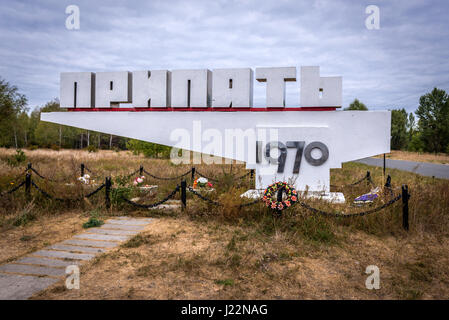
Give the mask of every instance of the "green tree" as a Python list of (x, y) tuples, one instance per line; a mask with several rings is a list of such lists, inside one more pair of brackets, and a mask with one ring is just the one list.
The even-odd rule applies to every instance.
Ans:
[(407, 150), (409, 151), (416, 152), (423, 152), (424, 150), (424, 144), (421, 138), (421, 135), (419, 131), (415, 131), (412, 136), (409, 143), (408, 144)]
[(365, 104), (364, 104), (357, 99), (356, 99), (348, 106), (350, 107), (343, 109), (346, 110), (354, 110), (367, 111), (368, 109)]
[(170, 154), (170, 147), (158, 144), (146, 142), (144, 141), (131, 139), (126, 143), (126, 147), (130, 150), (135, 154), (143, 153), (146, 157), (159, 158), (168, 158)]
[(0, 78), (0, 146), (4, 146), (8, 147), (13, 146), (17, 148), (19, 147), (19, 117), (22, 113), (27, 111), (27, 100), (25, 96), (18, 92), (18, 88), (9, 84), (8, 82)]
[(422, 140), (424, 147), (424, 151), (431, 152), (445, 152), (449, 141), (449, 96), (445, 91), (437, 88), (434, 88), (431, 92), (421, 96), (419, 101), (420, 103), (416, 111), (416, 115), (419, 117), (418, 124), (418, 129), (420, 133), (420, 139)]
[(38, 122), (35, 128), (34, 135), (34, 142), (40, 147), (46, 147), (61, 146), (62, 142), (62, 130), (61, 125), (45, 122), (40, 121), (40, 113), (42, 112), (61, 111), (59, 107), (59, 101), (55, 99), (55, 100), (49, 102), (43, 107), (38, 110)]
[(408, 142), (407, 124), (408, 120), (408, 115), (405, 109), (391, 110), (391, 148), (395, 150), (399, 150), (404, 148), (407, 146)]

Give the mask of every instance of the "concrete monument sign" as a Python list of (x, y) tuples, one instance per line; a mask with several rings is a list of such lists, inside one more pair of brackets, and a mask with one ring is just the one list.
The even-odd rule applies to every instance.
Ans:
[[(255, 79), (266, 84), (266, 108), (253, 108), (253, 72), (250, 68), (206, 70), (150, 70), (129, 72), (61, 73), (60, 94), (61, 107), (70, 112), (41, 113), (42, 120), (137, 139), (246, 162), (247, 169), (256, 169), (256, 189), (263, 189), (275, 181), (288, 181), (299, 190), (320, 191), (329, 192), (329, 168), (340, 168), (342, 163), (390, 151), (390, 111), (338, 111), (342, 103), (342, 77), (321, 77), (319, 67), (300, 67), (300, 107), (285, 107), (285, 81), (297, 81), (296, 67), (278, 68), (255, 68)], [(172, 160), (180, 162), (187, 160), (174, 151)], [(202, 162), (213, 161), (204, 157)]]

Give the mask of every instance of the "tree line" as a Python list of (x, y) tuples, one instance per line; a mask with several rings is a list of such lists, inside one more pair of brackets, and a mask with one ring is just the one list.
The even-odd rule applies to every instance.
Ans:
[[(434, 88), (431, 92), (427, 93), (420, 97), (419, 101), (419, 105), (416, 111), (408, 113), (404, 108), (391, 110), (391, 149), (396, 150), (404, 150), (418, 152), (443, 153), (449, 153), (449, 96), (443, 89)], [(356, 98), (346, 110), (369, 110), (366, 106)]]
[[(170, 151), (169, 147), (107, 134), (85, 130), (67, 126), (39, 121), (41, 112), (61, 111), (58, 99), (49, 102), (44, 106), (35, 108), (31, 113), (27, 105), (27, 98), (19, 92), (17, 87), (0, 78), (0, 147), (15, 148), (47, 148), (58, 149), (62, 148), (81, 149), (87, 148), (93, 151), (101, 149), (131, 150), (135, 153), (141, 153), (151, 157), (167, 157)], [(436, 88), (420, 97), (417, 111), (408, 113), (404, 108), (391, 110), (391, 148), (395, 150), (404, 150), (420, 152), (449, 153), (449, 95), (442, 89)], [(368, 110), (365, 104), (356, 99), (345, 110)]]
[(151, 157), (167, 157), (169, 148), (164, 146), (159, 145), (108, 134), (40, 121), (40, 116), (41, 112), (45, 112), (58, 111), (63, 112), (57, 99), (51, 101), (42, 106), (30, 111), (27, 105), (27, 99), (24, 95), (20, 93), (17, 87), (0, 78), (0, 147), (13, 148), (19, 149), (22, 148), (34, 149), (41, 148), (50, 148), (56, 150), (63, 148), (70, 149), (87, 149), (92, 152), (100, 149), (123, 150), (130, 150), (136, 153), (141, 153)]

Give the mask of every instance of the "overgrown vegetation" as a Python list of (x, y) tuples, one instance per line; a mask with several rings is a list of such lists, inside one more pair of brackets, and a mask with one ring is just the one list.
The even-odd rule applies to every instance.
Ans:
[[(118, 298), (128, 296), (130, 277), (140, 277), (132, 292), (132, 298), (215, 298), (219, 299), (248, 298), (394, 298), (407, 299), (444, 298), (449, 296), (447, 280), (448, 240), (449, 182), (390, 169), (394, 190), (397, 194), (401, 184), (408, 184), (412, 195), (410, 202), (410, 232), (404, 231), (401, 226), (401, 206), (400, 202), (376, 214), (352, 218), (338, 218), (324, 217), (295, 206), (276, 216), (262, 204), (238, 209), (238, 205), (248, 200), (241, 199), (239, 195), (253, 186), (247, 177), (234, 183), (229, 182), (231, 169), (229, 165), (196, 166), (201, 173), (220, 179), (224, 177), (225, 183), (214, 183), (215, 191), (206, 195), (226, 206), (218, 207), (200, 200), (188, 192), (187, 209), (174, 211), (138, 209), (125, 203), (115, 203), (111, 193), (112, 210), (104, 208), (104, 190), (87, 201), (68, 203), (49, 200), (32, 191), (33, 207), (24, 211), (28, 202), (22, 191), (0, 198), (0, 225), (5, 239), (18, 232), (15, 242), (7, 242), (7, 246), (42, 247), (44, 243), (52, 244), (51, 237), (39, 242), (41, 230), (52, 230), (59, 227), (62, 222), (39, 225), (47, 214), (54, 219), (75, 208), (87, 212), (90, 219), (105, 220), (110, 216), (124, 215), (157, 217), (148, 230), (124, 243), (118, 250), (105, 255), (87, 271), (85, 285), (77, 297), (100, 297), (105, 293), (88, 283), (99, 283), (107, 290), (111, 279), (122, 287), (112, 286), (107, 296)], [(128, 198), (139, 197), (138, 203), (152, 203), (164, 198), (180, 181), (160, 181), (147, 177), (146, 183), (159, 185), (154, 193), (145, 193), (132, 186), (132, 178), (124, 178), (142, 165), (148, 170), (162, 176), (176, 176), (187, 171), (191, 166), (174, 166), (163, 160), (147, 159), (124, 152), (96, 152), (34, 151), (25, 151), (28, 160), (45, 176), (63, 181), (79, 174), (79, 163), (85, 163), (96, 180), (102, 182), (105, 176), (112, 176), (114, 182), (113, 189), (120, 187)], [(345, 163), (342, 169), (331, 170), (331, 185), (344, 185), (354, 181), (370, 170), (376, 186), (383, 186), (382, 168), (374, 168), (354, 163)], [(307, 203), (314, 207), (333, 212), (355, 212), (378, 206), (388, 199), (388, 195), (382, 197), (370, 207), (358, 208), (351, 205), (353, 198), (371, 190), (365, 182), (353, 187), (342, 188), (348, 203), (344, 205), (329, 204), (307, 198)], [(12, 181), (22, 181), (24, 166), (10, 167), (5, 160), (14, 154), (14, 150), (2, 150), (0, 165), (0, 187), (2, 191), (10, 189)], [(72, 186), (43, 180), (33, 175), (37, 184), (57, 196), (76, 196), (94, 188), (77, 184)], [(383, 280), (380, 291), (367, 291), (364, 286), (366, 265), (380, 265)], [(85, 212), (82, 217), (66, 229), (66, 234), (72, 234), (72, 228), (80, 228), (87, 219)], [(243, 165), (233, 164), (232, 174), (238, 176), (245, 174)], [(70, 297), (73, 293), (65, 291), (47, 294)], [(4, 256), (2, 262), (16, 255)], [(179, 202), (179, 194), (173, 200)]]
[(92, 211), (90, 215), (89, 220), (83, 224), (83, 228), (86, 229), (95, 227), (99, 227), (104, 224), (104, 221), (99, 218), (99, 214), (98, 211)]

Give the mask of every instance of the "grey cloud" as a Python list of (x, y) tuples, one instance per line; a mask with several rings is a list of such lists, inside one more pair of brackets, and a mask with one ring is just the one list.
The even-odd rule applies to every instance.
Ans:
[[(343, 75), (344, 105), (348, 105), (356, 97), (374, 109), (404, 107), (411, 111), (417, 107), (419, 96), (436, 86), (449, 90), (449, 65), (447, 61), (449, 24), (446, 17), (448, 5), (443, 1), (379, 1), (375, 3), (364, 1), (205, 1), (51, 1), (2, 1), (0, 15), (0, 76), (17, 85), (30, 101), (30, 106), (41, 105), (58, 95), (59, 73), (63, 71), (86, 71), (193, 68), (201, 68), (320, 65), (323, 75)], [(65, 7), (77, 3), (81, 12), (81, 29), (76, 31), (65, 30)], [(365, 29), (365, 6), (376, 3), (380, 8), (381, 29), (372, 31)], [(299, 102), (299, 83), (287, 86), (287, 103), (296, 106)], [(255, 83), (255, 105), (264, 105), (264, 85)]]

